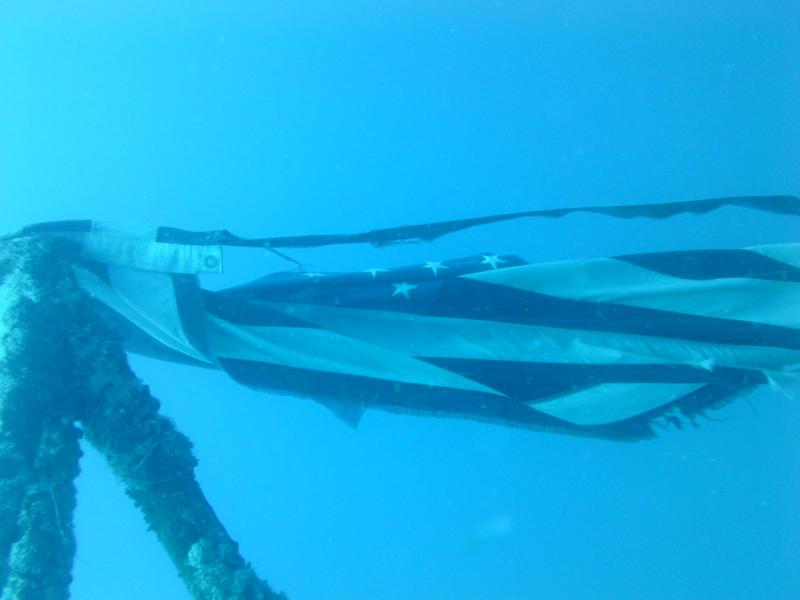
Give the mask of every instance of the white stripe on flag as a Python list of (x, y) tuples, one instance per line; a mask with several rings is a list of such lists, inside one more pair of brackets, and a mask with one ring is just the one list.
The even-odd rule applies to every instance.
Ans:
[(531, 408), (578, 425), (587, 426), (608, 424), (636, 416), (674, 401), (683, 396), (705, 385), (698, 384), (606, 383), (542, 402), (528, 404)]
[(174, 350), (203, 362), (210, 363), (189, 341), (183, 330), (177, 306), (171, 275), (108, 266), (108, 272), (113, 288), (93, 273), (85, 269), (75, 266), (74, 270), (78, 281), (82, 288), (155, 339)]
[(209, 316), (207, 320), (208, 342), (212, 352), (218, 357), (269, 363), (296, 368), (367, 377), (391, 381), (489, 393), (502, 396), (500, 392), (464, 377), (409, 356), (392, 352), (380, 347), (321, 329), (311, 328), (240, 326)]
[(587, 364), (685, 364), (709, 369), (717, 365), (722, 366), (783, 371), (800, 367), (800, 351), (770, 347), (720, 344), (633, 334), (558, 328), (474, 320), (424, 316), (394, 312), (297, 304), (263, 303), (269, 308), (346, 336), (407, 356)]
[(724, 278), (705, 280), (684, 279), (667, 275), (615, 259), (595, 259), (526, 265), (466, 275), (464, 277), (485, 282), (572, 300), (612, 303), (703, 316), (738, 320), (787, 327), (800, 327), (800, 283), (743, 278)]
[(772, 245), (766, 245), (750, 247), (746, 249), (757, 253), (777, 261), (787, 264), (796, 268), (800, 268), (800, 244), (776, 244)]

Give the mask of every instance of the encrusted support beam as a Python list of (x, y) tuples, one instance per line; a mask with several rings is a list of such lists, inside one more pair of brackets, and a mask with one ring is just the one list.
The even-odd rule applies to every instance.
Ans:
[(159, 414), (159, 403), (130, 370), (120, 345), (109, 340), (91, 327), (87, 332), (87, 342), (76, 345), (82, 354), (81, 363), (89, 367), (87, 378), (91, 386), (81, 422), (88, 440), (105, 456), (118, 478), (124, 483), (126, 491), (143, 513), (150, 527), (157, 535), (185, 582), (196, 598), (211, 599), (241, 598), (257, 600), (279, 598), (254, 572), (239, 554), (237, 545), (228, 535), (203, 494), (194, 476), (196, 460), (192, 453), (190, 441), (167, 419)]
[(70, 376), (69, 323), (60, 319), (82, 296), (69, 283), (70, 272), (66, 260), (49, 261), (53, 246), (68, 254), (69, 245), (17, 242), (0, 245), (0, 421), (0, 578), (3, 600), (54, 600), (68, 597), (74, 553), (73, 512), (76, 504), (74, 480), (78, 473), (80, 432), (74, 423), (74, 407)]
[(75, 547), (72, 518), (76, 502), (74, 480), (78, 473), (80, 430), (103, 455), (159, 539), (194, 597), (203, 600), (269, 600), (282, 598), (254, 573), (216, 516), (194, 476), (196, 461), (189, 441), (159, 410), (159, 403), (129, 368), (120, 339), (104, 324), (98, 307), (75, 285), (70, 266), (75, 250), (62, 240), (29, 238), (0, 244), (0, 474), (0, 599), (5, 600), (59, 600), (68, 598)]

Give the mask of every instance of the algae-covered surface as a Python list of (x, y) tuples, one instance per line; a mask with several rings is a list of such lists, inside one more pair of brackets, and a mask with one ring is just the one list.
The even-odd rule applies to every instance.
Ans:
[(118, 336), (102, 324), (93, 301), (77, 288), (70, 265), (76, 249), (66, 241), (28, 239), (0, 244), (3, 263), (14, 265), (2, 280), (0, 382), (0, 549), (3, 558), (0, 582), (3, 600), (54, 600), (68, 597), (76, 545), (73, 520), (82, 436), (100, 452), (169, 555), (193, 597), (205, 599), (266, 599), (279, 597), (246, 564), (201, 491), (193, 473), (197, 463), (188, 440), (159, 410), (160, 404), (130, 370)]

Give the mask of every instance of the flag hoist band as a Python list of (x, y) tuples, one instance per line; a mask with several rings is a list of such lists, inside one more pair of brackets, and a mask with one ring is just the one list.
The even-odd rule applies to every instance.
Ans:
[(83, 250), (74, 270), (81, 286), (107, 308), (106, 317), (123, 334), (127, 350), (166, 360), (220, 369), (241, 383), (264, 390), (313, 398), (354, 426), (368, 407), (424, 415), (454, 416), (534, 429), (618, 439), (636, 439), (654, 435), (654, 425), (690, 419), (764, 383), (795, 397), (800, 389), (800, 244), (777, 244), (738, 249), (676, 251), (532, 265), (512, 255), (485, 254), (391, 269), (369, 268), (353, 273), (283, 272), (219, 292), (201, 289), (197, 274), (221, 272), (223, 245), (283, 248), (359, 243), (385, 244), (430, 239), (469, 227), (524, 217), (559, 217), (578, 210), (620, 217), (666, 218), (683, 212), (703, 213), (729, 205), (800, 216), (800, 199), (788, 196), (715, 199), (672, 203), (545, 210), (385, 229), (365, 233), (244, 239), (223, 231), (191, 232), (170, 228), (131, 227), (92, 221), (67, 221), (31, 226), (12, 236), (55, 235), (72, 238)]

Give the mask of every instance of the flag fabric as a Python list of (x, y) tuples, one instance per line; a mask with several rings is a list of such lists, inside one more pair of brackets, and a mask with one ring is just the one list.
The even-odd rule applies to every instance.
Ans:
[(515, 256), (490, 253), (388, 269), (370, 266), (353, 273), (296, 272), (273, 274), (250, 283), (217, 292), (201, 289), (197, 274), (222, 271), (221, 238), (173, 230), (121, 227), (87, 220), (40, 228), (39, 233), (65, 235), (81, 243), (84, 257), (74, 267), (79, 284), (106, 307), (106, 318), (123, 334), (127, 349), (153, 357), (222, 370), (237, 381), (256, 389), (312, 398), (355, 426), (367, 409), (463, 418), (541, 430), (614, 439), (638, 439), (652, 436), (661, 425), (680, 425), (765, 383), (796, 397), (800, 378), (800, 244), (629, 255), (611, 258), (530, 264)]

